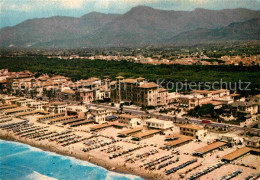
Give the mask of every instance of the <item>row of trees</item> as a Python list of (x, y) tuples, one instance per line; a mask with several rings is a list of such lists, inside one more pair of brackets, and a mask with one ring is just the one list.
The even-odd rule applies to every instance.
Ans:
[(125, 61), (114, 61), (96, 60), (76, 59), (72, 60), (54, 59), (49, 59), (45, 57), (0, 57), (0, 69), (7, 68), (11, 71), (22, 71), (27, 69), (33, 72), (38, 72), (38, 76), (43, 73), (64, 75), (69, 77), (73, 80), (86, 79), (92, 77), (102, 77), (108, 74), (112, 79), (119, 75), (135, 78), (141, 76), (152, 81), (159, 81), (166, 80), (163, 82), (213, 82), (221, 80), (230, 83), (239, 82), (239, 80), (246, 82), (251, 82), (253, 89), (259, 89), (260, 83), (260, 67), (256, 66), (248, 67), (227, 65), (213, 66), (193, 65), (189, 66), (181, 65), (160, 65), (142, 64)]

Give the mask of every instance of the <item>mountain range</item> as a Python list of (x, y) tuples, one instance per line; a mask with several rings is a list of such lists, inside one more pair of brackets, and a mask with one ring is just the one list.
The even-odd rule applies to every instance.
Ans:
[(58, 48), (102, 47), (135, 46), (150, 45), (150, 44), (159, 45), (192, 45), (200, 43), (207, 43), (229, 41), (259, 40), (260, 24), (260, 11), (256, 11), (247, 9), (230, 9), (218, 10), (196, 9), (192, 11), (170, 11), (155, 9), (145, 6), (138, 6), (133, 8), (125, 14), (105, 14), (97, 12), (92, 12), (78, 18), (74, 17), (57, 16), (46, 18), (38, 18), (25, 21), (15, 26), (2, 28), (0, 31), (0, 43), (1, 47), (56, 47)]

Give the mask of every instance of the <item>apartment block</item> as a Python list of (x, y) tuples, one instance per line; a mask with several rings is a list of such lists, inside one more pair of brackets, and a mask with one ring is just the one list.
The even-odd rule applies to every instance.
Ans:
[(139, 106), (160, 106), (167, 105), (168, 103), (168, 91), (158, 86), (156, 83), (152, 82), (146, 82), (144, 78), (130, 79), (124, 79), (124, 77), (120, 76), (118, 76), (115, 81), (111, 83), (111, 101), (116, 103), (125, 102), (129, 102)]

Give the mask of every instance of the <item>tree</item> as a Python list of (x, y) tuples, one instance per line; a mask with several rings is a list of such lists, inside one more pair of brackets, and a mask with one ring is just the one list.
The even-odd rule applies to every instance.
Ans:
[(38, 93), (37, 88), (33, 88), (29, 90), (29, 94), (30, 94), (32, 99), (34, 99), (36, 97), (37, 93)]
[(55, 89), (51, 89), (46, 91), (46, 95), (49, 99), (49, 101), (50, 103), (52, 99), (56, 96), (56, 92)]
[(214, 111), (214, 105), (210, 104), (203, 104), (198, 111), (198, 115), (202, 116), (209, 115), (212, 117), (214, 117), (215, 112)]
[(120, 107), (120, 111), (122, 114), (123, 108), (123, 104), (121, 102)]

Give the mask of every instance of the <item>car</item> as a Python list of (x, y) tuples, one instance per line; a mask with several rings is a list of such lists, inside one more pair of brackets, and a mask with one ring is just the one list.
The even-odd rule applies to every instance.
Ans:
[(208, 124), (213, 123), (209, 120), (202, 120), (202, 123)]

